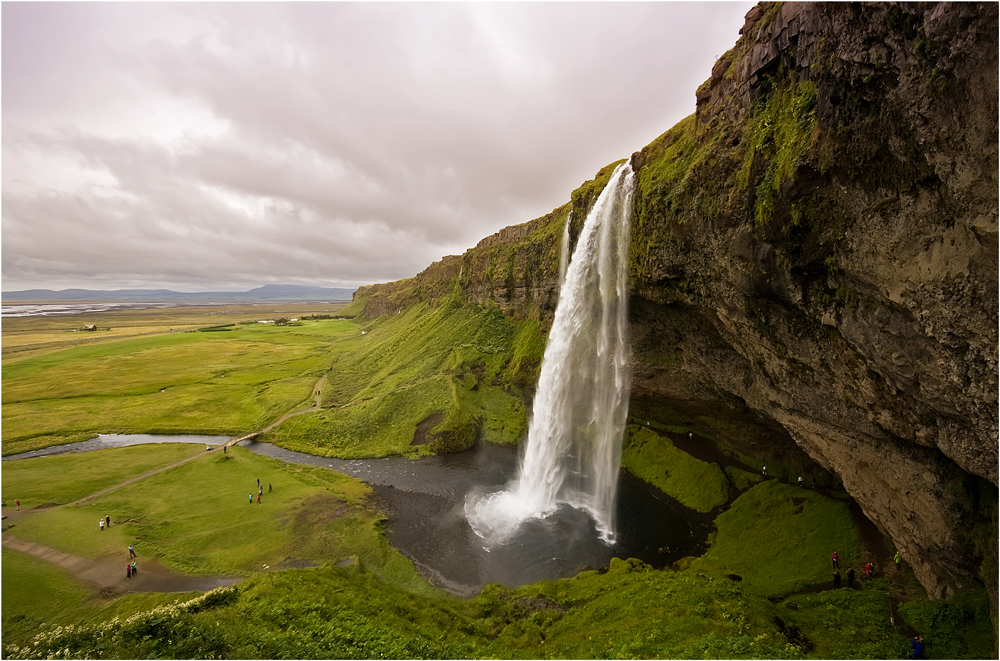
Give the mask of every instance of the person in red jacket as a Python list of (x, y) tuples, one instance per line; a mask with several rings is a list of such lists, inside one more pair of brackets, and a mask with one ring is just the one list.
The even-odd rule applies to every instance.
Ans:
[(832, 554), (832, 563), (834, 568), (839, 569), (839, 556), (838, 554), (835, 550)]
[(869, 580), (873, 578), (873, 574), (874, 568), (873, 563), (869, 562), (865, 564), (865, 572), (866, 576)]

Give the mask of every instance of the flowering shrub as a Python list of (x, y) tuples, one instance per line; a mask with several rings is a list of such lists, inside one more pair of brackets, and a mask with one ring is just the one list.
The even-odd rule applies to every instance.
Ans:
[(237, 587), (220, 587), (185, 602), (157, 607), (148, 611), (133, 614), (125, 618), (117, 616), (103, 623), (87, 626), (58, 626), (38, 634), (30, 643), (23, 646), (14, 644), (3, 646), (4, 657), (8, 659), (22, 659), (99, 658), (106, 649), (123, 648), (133, 648), (138, 644), (166, 638), (168, 644), (176, 640), (180, 641), (195, 631), (181, 631), (192, 627), (185, 627), (179, 620), (181, 616), (198, 612), (230, 602), (238, 595)]

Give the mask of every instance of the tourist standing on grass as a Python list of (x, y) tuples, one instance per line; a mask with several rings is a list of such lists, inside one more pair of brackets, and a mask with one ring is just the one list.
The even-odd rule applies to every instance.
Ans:
[(855, 573), (852, 567), (849, 567), (846, 573), (847, 579), (847, 587), (853, 589), (853, 585), (855, 576)]
[(253, 504), (253, 498), (252, 493), (250, 494), (248, 494), (249, 502), (249, 504)]
[(132, 558), (136, 557), (136, 553), (134, 551), (133, 545), (130, 544), (128, 548), (130, 554), (130, 558)]
[(865, 566), (865, 572), (866, 576), (870, 581), (873, 577), (873, 571), (874, 567), (872, 563), (868, 562)]
[(767, 477), (767, 475), (766, 466), (763, 466), (762, 469), (762, 475), (763, 477)]
[(894, 563), (896, 564), (897, 570), (897, 571), (901, 571), (901, 563), (902, 559), (899, 551), (897, 550), (894, 557)]
[(833, 568), (838, 569), (839, 569), (839, 556), (837, 552), (833, 550), (832, 557), (832, 564)]
[(800, 489), (803, 485), (803, 480), (802, 476), (799, 476), (797, 480), (797, 484)]
[(107, 527), (110, 528), (110, 516), (106, 516), (106, 519)]
[(268, 485), (268, 492), (271, 493), (272, 491), (272, 486), (270, 482)]
[(105, 522), (103, 518), (102, 518), (100, 519), (99, 520), (99, 525), (100, 531), (102, 531), (103, 532), (105, 524)]
[(261, 494), (259, 493), (257, 497), (257, 504), (260, 504), (261, 500)]
[(838, 570), (835, 570), (833, 578), (834, 589), (840, 589), (841, 585), (841, 576)]
[(137, 569), (136, 562), (132, 560), (130, 567), (131, 567), (131, 571), (133, 576), (137, 575)]
[(131, 565), (127, 561), (126, 566), (126, 578), (129, 579), (131, 578)]
[(20, 504), (19, 500), (15, 500), (16, 510), (19, 511), (19, 506)]

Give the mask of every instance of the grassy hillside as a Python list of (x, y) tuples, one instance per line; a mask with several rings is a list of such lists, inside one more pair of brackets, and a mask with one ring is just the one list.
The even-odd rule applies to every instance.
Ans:
[[(424, 302), (360, 325), (354, 335), (331, 345), (332, 358), (322, 390), (323, 411), (291, 418), (263, 438), (273, 443), (314, 454), (352, 458), (462, 450), (477, 440), (510, 445), (519, 442), (526, 428), (528, 388), (535, 382), (544, 346), (536, 321), (516, 321), (503, 315), (497, 306), (459, 305), (453, 300), (434, 306)], [(366, 300), (356, 300), (352, 308), (362, 308)]]

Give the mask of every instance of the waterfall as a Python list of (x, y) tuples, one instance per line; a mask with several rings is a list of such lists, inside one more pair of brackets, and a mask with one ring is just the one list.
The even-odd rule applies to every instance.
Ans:
[(564, 225), (564, 229), (561, 246), (559, 267), (560, 271), (559, 285), (561, 291), (565, 283), (566, 275), (568, 268), (570, 255), (569, 251), (570, 237), (570, 228), (572, 217), (572, 210), (570, 210)]
[(627, 316), (629, 225), (634, 177), (629, 163), (619, 164), (586, 220), (566, 272), (544, 356), (527, 439), (517, 476), (504, 490), (482, 496), (470, 494), (466, 502), (466, 516), (476, 533), (490, 543), (502, 543), (513, 535), (522, 521), (548, 516), (564, 504), (589, 511), (604, 541), (614, 541), (614, 514), (622, 437), (627, 414), (630, 379), (627, 357)]

